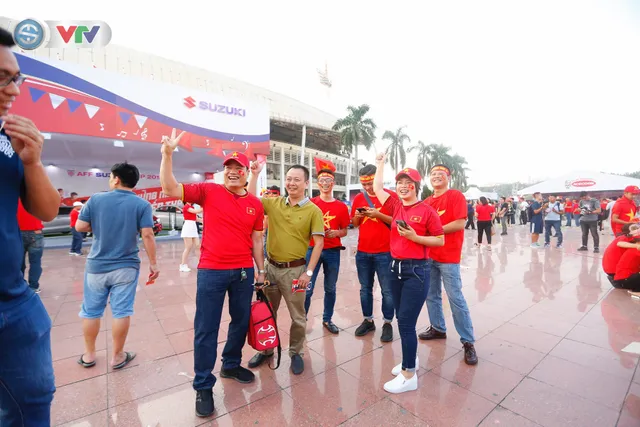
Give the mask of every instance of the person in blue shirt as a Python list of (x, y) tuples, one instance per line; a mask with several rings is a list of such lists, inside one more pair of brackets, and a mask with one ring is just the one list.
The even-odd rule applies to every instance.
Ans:
[(19, 198), (27, 212), (43, 221), (51, 221), (56, 217), (61, 200), (58, 192), (48, 178), (41, 160), (44, 138), (32, 121), (24, 117), (8, 114), (11, 105), (20, 94), (19, 86), (26, 80), (20, 72), (19, 65), (11, 48), (14, 44), (12, 34), (0, 28), (0, 244), (2, 251), (0, 263), (0, 426), (50, 426), (50, 410), (55, 388), (50, 338), (51, 320), (39, 296), (30, 289), (21, 272), (24, 250), (23, 243), (17, 219), (18, 203)]
[(530, 219), (531, 225), (531, 231), (532, 235), (531, 242), (531, 248), (540, 248), (541, 246), (538, 241), (539, 237), (543, 230), (543, 216), (542, 212), (549, 204), (543, 204), (543, 200), (540, 192), (533, 193), (534, 200), (531, 206), (531, 212), (532, 214)]
[(136, 166), (126, 163), (120, 163), (112, 166), (109, 181), (111, 191), (95, 194), (89, 199), (81, 211), (75, 227), (78, 232), (93, 232), (94, 239), (86, 264), (82, 307), (79, 314), (83, 319), (83, 329), (85, 340), (85, 352), (78, 361), (81, 366), (88, 368), (95, 366), (96, 347), (95, 342), (100, 329), (100, 322), (109, 299), (113, 318), (112, 331), (113, 340), (111, 365), (112, 369), (122, 369), (136, 357), (135, 352), (125, 352), (124, 347), (130, 324), (139, 277), (140, 263), (138, 244), (138, 235), (142, 234), (142, 241), (150, 263), (149, 282), (153, 281), (160, 275), (156, 262), (156, 252), (152, 208), (149, 202), (137, 196), (133, 191), (139, 180), (140, 174)]

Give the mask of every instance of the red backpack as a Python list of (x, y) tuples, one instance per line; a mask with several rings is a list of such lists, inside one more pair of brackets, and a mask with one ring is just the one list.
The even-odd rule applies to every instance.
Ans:
[(252, 302), (250, 313), (248, 336), (247, 340), (250, 346), (256, 350), (263, 351), (277, 348), (278, 353), (276, 366), (272, 370), (276, 369), (280, 366), (281, 352), (281, 345), (276, 320), (270, 304), (267, 297), (261, 289), (256, 289), (256, 301)]

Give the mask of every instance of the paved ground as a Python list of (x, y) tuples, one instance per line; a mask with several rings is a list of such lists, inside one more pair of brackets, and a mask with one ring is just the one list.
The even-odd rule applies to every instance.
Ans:
[[(75, 363), (84, 348), (78, 316), (85, 259), (68, 257), (66, 249), (48, 249), (45, 253), (41, 296), (54, 322), (52, 342), (57, 388), (53, 409), (53, 424), (77, 426), (249, 426), (253, 425), (330, 426), (477, 426), (640, 426), (640, 373), (637, 356), (620, 351), (631, 342), (640, 340), (640, 301), (632, 300), (624, 291), (612, 290), (601, 270), (598, 255), (578, 252), (579, 230), (567, 229), (564, 249), (530, 250), (525, 227), (515, 226), (504, 239), (496, 235), (493, 253), (473, 248), (474, 234), (468, 231), (463, 262), (464, 292), (471, 307), (480, 361), (476, 367), (465, 366), (457, 334), (449, 317), (448, 340), (419, 344), (421, 371), (418, 391), (392, 396), (383, 391), (382, 385), (391, 378), (390, 369), (402, 359), (397, 329), (394, 343), (382, 344), (379, 340), (380, 326), (375, 335), (357, 339), (353, 332), (362, 319), (353, 252), (357, 234), (351, 230), (342, 260), (334, 322), (343, 329), (338, 336), (329, 336), (321, 326), (322, 288), (317, 286), (308, 327), (305, 373), (298, 377), (290, 373), (288, 356), (276, 372), (265, 366), (256, 371), (256, 383), (244, 386), (222, 378), (215, 386), (216, 419), (201, 420), (194, 416), (194, 394), (189, 383), (193, 375), (193, 327), (196, 272), (178, 273), (181, 241), (159, 243), (162, 278), (153, 286), (140, 285), (127, 349), (139, 352), (134, 365), (117, 373), (107, 369), (111, 318), (107, 314), (99, 340), (98, 365), (86, 370)], [(287, 344), (289, 323), (285, 305), (279, 313), (281, 334)], [(221, 350), (225, 340), (229, 316), (225, 312), (219, 338)], [(419, 329), (428, 326), (426, 309), (420, 315)], [(255, 352), (247, 346), (244, 353), (244, 364)], [(379, 290), (375, 316), (380, 316)], [(612, 238), (603, 235), (603, 249)]]

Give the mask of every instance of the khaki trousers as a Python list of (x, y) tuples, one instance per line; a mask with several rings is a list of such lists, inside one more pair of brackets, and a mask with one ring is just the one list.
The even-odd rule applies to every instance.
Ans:
[[(267, 262), (265, 266), (266, 272), (266, 280), (272, 284), (265, 289), (265, 293), (272, 305), (276, 317), (282, 297), (284, 299), (291, 317), (289, 356), (296, 354), (302, 356), (304, 352), (303, 347), (306, 336), (306, 315), (304, 305), (306, 296), (306, 292), (300, 292), (292, 293), (292, 281), (299, 278), (305, 271), (306, 266), (302, 266), (290, 268), (278, 268)], [(266, 354), (272, 354), (273, 350), (263, 352)]]

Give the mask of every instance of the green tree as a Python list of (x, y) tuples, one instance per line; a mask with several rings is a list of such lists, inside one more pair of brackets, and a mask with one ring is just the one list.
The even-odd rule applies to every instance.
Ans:
[(347, 107), (348, 115), (341, 119), (337, 120), (332, 129), (340, 133), (341, 147), (342, 151), (350, 155), (355, 151), (355, 160), (357, 167), (359, 167), (358, 146), (362, 145), (369, 151), (375, 139), (376, 123), (370, 118), (366, 117), (370, 109), (369, 105), (363, 104), (358, 107), (350, 106)]
[(382, 139), (390, 142), (386, 149), (387, 160), (394, 168), (396, 175), (400, 169), (405, 167), (406, 163), (406, 154), (404, 146), (404, 142), (410, 142), (410, 138), (404, 131), (404, 126), (397, 129), (395, 133), (387, 130), (383, 135)]
[(426, 177), (426, 175), (430, 170), (432, 166), (432, 145), (428, 145), (419, 140), (416, 145), (409, 147), (407, 151), (412, 152), (417, 151), (417, 159), (416, 170), (422, 175), (420, 176)]
[(467, 165), (466, 159), (462, 155), (455, 154), (450, 157), (448, 166), (449, 166), (452, 175), (451, 180), (451, 187), (464, 192), (468, 186), (467, 177), (466, 173), (470, 170), (466, 167)]
[(421, 200), (427, 200), (425, 199), (432, 195), (432, 191), (425, 185), (423, 185), (421, 193)]

